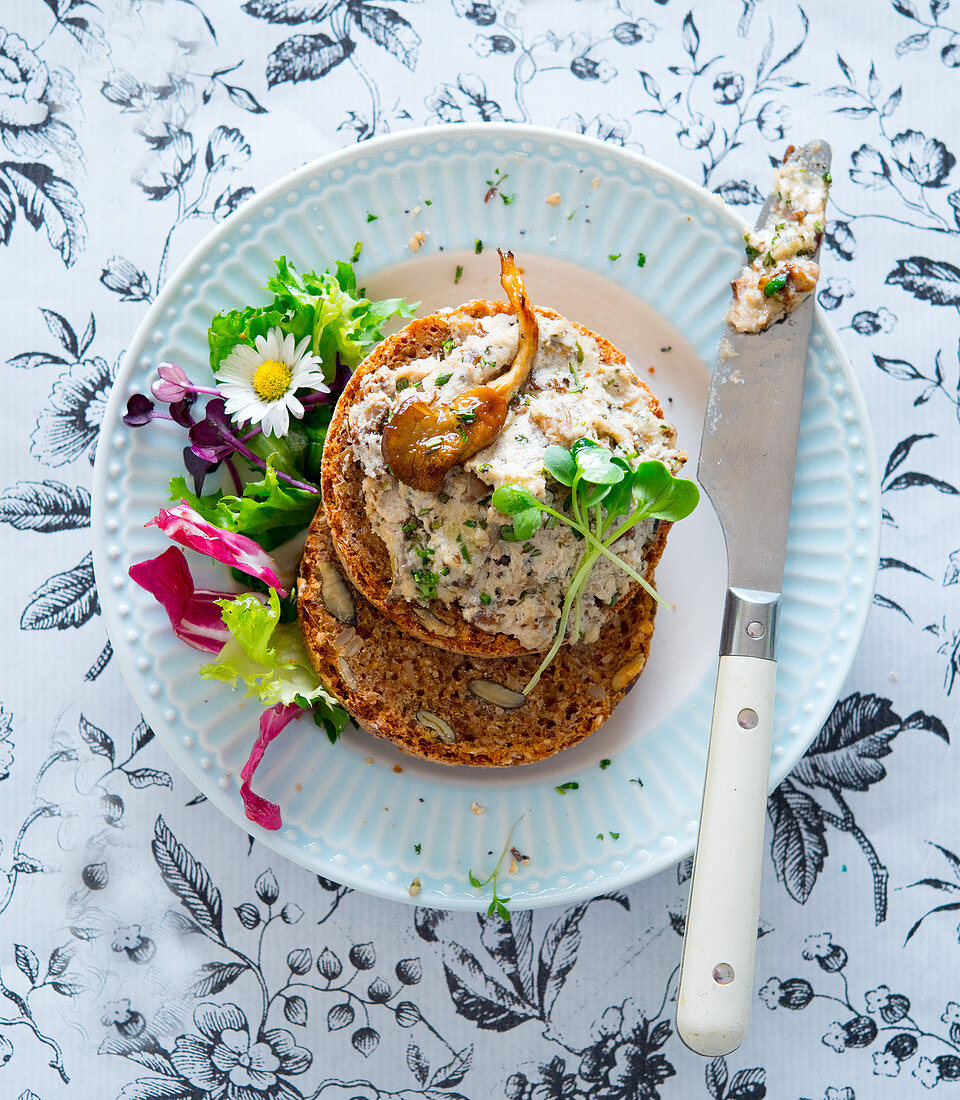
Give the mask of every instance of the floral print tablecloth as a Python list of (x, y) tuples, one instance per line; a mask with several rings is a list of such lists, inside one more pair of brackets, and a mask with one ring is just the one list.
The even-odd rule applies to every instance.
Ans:
[[(0, 510), (5, 578), (0, 737), (0, 1096), (25, 1100), (354, 1098), (564, 1100), (684, 1098), (846, 1100), (921, 1096), (960, 1080), (960, 812), (956, 809), (960, 631), (959, 169), (960, 11), (947, 0), (798, 0), (494, 0), (9, 0), (0, 6), (0, 271), (4, 386)], [(771, 798), (754, 1023), (746, 1044), (727, 1059), (703, 1060), (683, 1049), (672, 1023), (688, 864), (624, 891), (565, 909), (515, 914), (512, 921), (387, 904), (286, 864), (225, 820), (172, 766), (126, 692), (100, 621), (89, 541), (91, 463), (107, 395), (125, 345), (173, 264), (252, 192), (318, 154), (388, 130), (459, 120), (518, 120), (569, 128), (648, 153), (754, 215), (769, 161), (787, 142), (821, 134), (833, 143), (835, 184), (819, 300), (841, 334), (868, 402), (881, 458), (884, 520), (877, 604), (842, 698), (803, 762)]]

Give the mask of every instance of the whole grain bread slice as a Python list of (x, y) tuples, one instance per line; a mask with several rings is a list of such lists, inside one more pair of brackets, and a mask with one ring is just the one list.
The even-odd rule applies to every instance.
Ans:
[[(396, 743), (403, 752), (445, 764), (500, 766), (535, 762), (574, 744), (599, 728), (633, 684), (648, 660), (656, 603), (640, 588), (605, 623), (596, 643), (563, 646), (521, 708), (508, 710), (478, 698), (469, 686), (479, 679), (519, 692), (539, 665), (539, 654), (505, 658), (479, 658), (452, 653), (406, 635), (345, 579), (321, 508), (311, 524), (300, 568), (297, 591), (299, 620), (312, 663), (326, 686), (365, 730)], [(664, 541), (661, 536), (648, 547), (651, 558), (659, 555)]]
[[(438, 354), (452, 333), (446, 311), (415, 320), (379, 345), (355, 371), (337, 402), (324, 444), (321, 483), (323, 502), (336, 550), (346, 574), (363, 595), (407, 634), (440, 648), (477, 657), (519, 656), (531, 651), (509, 634), (485, 630), (465, 621), (457, 608), (435, 599), (420, 604), (396, 598), (391, 587), (391, 565), (387, 548), (372, 528), (363, 501), (364, 473), (353, 452), (348, 414), (353, 403), (360, 397), (365, 376), (383, 366), (398, 369), (413, 360)], [(456, 316), (477, 319), (510, 311), (506, 302), (479, 300), (457, 307)], [(603, 362), (626, 367), (626, 357), (612, 343), (575, 322), (570, 322), (579, 333), (596, 341)], [(658, 539), (650, 549), (645, 577), (650, 583), (670, 525), (660, 524)], [(642, 380), (634, 375), (635, 382), (649, 394), (649, 408), (659, 418), (664, 417), (659, 402)], [(631, 602), (640, 586), (632, 586), (617, 607)], [(538, 316), (557, 320), (560, 316), (550, 309), (536, 309)]]

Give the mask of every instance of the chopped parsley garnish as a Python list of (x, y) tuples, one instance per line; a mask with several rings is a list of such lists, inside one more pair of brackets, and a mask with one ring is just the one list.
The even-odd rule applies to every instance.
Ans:
[(572, 220), (572, 219), (575, 215), (577, 211), (577, 208), (574, 208), (567, 216), (567, 220)]
[(369, 223), (378, 220), (378, 216), (372, 213), (368, 212), (365, 220)]
[(362, 241), (357, 241), (354, 246), (351, 262), (356, 263), (359, 259), (361, 254), (362, 248)]
[(417, 855), (421, 854), (421, 850), (422, 846), (421, 843), (415, 843), (414, 846), (414, 850)]
[(610, 838), (615, 840), (619, 839), (620, 835), (621, 835), (620, 832), (612, 832), (612, 830), (609, 834)]
[(402, 530), (405, 534), (410, 535), (414, 534), (418, 527), (418, 522), (414, 519), (412, 519), (403, 525)]
[(752, 261), (759, 254), (759, 250), (752, 246), (748, 244), (745, 249), (746, 255), (748, 259)]
[(439, 501), (443, 504), (448, 503), (449, 499), (449, 495), (442, 491), (437, 494)]
[(483, 462), (478, 468), (478, 472), (485, 472), (492, 468), (490, 462)]
[(600, 760), (599, 765), (600, 769), (603, 770), (610, 766), (612, 760), (605, 758)]
[(638, 268), (643, 268), (646, 262), (646, 257), (643, 252), (639, 252), (638, 255), (637, 264)]
[(424, 205), (429, 206), (433, 205), (432, 204), (432, 200), (428, 199), (424, 199)]
[(431, 557), (434, 556), (435, 551), (429, 547), (424, 547), (419, 545), (415, 545), (414, 550), (417, 555), (424, 563), (428, 563)]
[(483, 250), (483, 243), (481, 239), (475, 239), (474, 246), (475, 254), (481, 254)]
[(609, 254), (607, 258), (611, 261), (615, 261), (620, 259), (622, 254), (620, 252), (615, 254)]
[(830, 171), (823, 173), (822, 177), (823, 181), (829, 184), (832, 183), (832, 176)]
[(577, 355), (576, 361), (578, 366), (583, 364), (584, 358), (584, 353), (581, 345), (578, 340), (576, 343)]
[(445, 374), (438, 375), (435, 381), (435, 385), (441, 386), (450, 381), (453, 373), (443, 373)]
[(529, 441), (525, 435), (518, 433), (514, 437), (517, 442), (525, 443)]
[(628, 781), (638, 784), (642, 788), (644, 785), (641, 778), (637, 777), (638, 778), (632, 778)]
[(482, 592), (480, 595), (480, 602), (485, 606), (489, 606), (492, 602), (492, 598), (487, 592)]
[(604, 839), (604, 835), (603, 833), (599, 833), (595, 835), (598, 841), (602, 841)]
[(470, 519), (464, 521), (463, 526), (470, 528), (475, 528), (477, 525), (475, 520)]
[(412, 574), (413, 578), (417, 585), (419, 596), (425, 600), (430, 600), (436, 596), (437, 585), (439, 581), (439, 575), (429, 570), (424, 569), (422, 570), (414, 570)]
[(457, 265), (455, 273), (455, 277), (454, 281), (455, 285), (459, 283), (463, 273), (463, 265)]
[(584, 388), (583, 384), (580, 381), (575, 367), (573, 363), (569, 363), (568, 366), (570, 371), (573, 376), (576, 386), (571, 392), (576, 393), (583, 392)]
[(501, 197), (505, 205), (510, 205), (514, 201), (516, 197), (516, 193), (508, 195), (501, 193)]
[(462, 556), (467, 564), (472, 564), (472, 559), (469, 550), (463, 539), (462, 535), (458, 533), (458, 538), (457, 540), (462, 552)]
[(440, 571), (441, 576), (447, 576), (450, 572), (450, 568), (447, 566), (443, 566)]
[(575, 781), (569, 781), (553, 788), (559, 793), (564, 794), (570, 790), (575, 790), (579, 789), (579, 783)]
[(452, 337), (444, 341), (442, 345), (443, 350), (447, 355), (456, 345), (456, 340)]
[(773, 296), (785, 288), (787, 280), (785, 276), (778, 276), (769, 280), (764, 287), (764, 296), (769, 298)]
[(460, 423), (467, 424), (473, 423), (476, 419), (476, 410), (467, 410), (459, 411), (459, 410), (455, 412), (457, 419)]
[(402, 377), (397, 380), (395, 388), (398, 393), (403, 391), (410, 387), (411, 383), (409, 379)]

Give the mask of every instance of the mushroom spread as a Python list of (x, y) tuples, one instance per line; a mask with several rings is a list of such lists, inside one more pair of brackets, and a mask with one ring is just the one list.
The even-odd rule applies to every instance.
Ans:
[(830, 175), (810, 165), (802, 151), (790, 148), (774, 175), (773, 190), (776, 196), (761, 227), (745, 232), (744, 237), (749, 263), (732, 283), (733, 297), (726, 319), (735, 330), (746, 333), (760, 332), (792, 311), (814, 290), (819, 276), (819, 266), (812, 258), (823, 234)]
[[(440, 437), (451, 458), (438, 481), (433, 471), (423, 487), (409, 483), (385, 456), (391, 454), (385, 429), (398, 421), (414, 399), (430, 410), (458, 410), (465, 393), (499, 390), (523, 356), (524, 327), (514, 313), (504, 312), (478, 318), (454, 309), (439, 312), (452, 333), (439, 353), (405, 362), (401, 367), (383, 366), (366, 376), (348, 417), (352, 449), (364, 473), (364, 505), (373, 530), (386, 545), (391, 561), (394, 596), (404, 600), (455, 605), (464, 619), (480, 629), (512, 635), (528, 650), (545, 650), (554, 638), (565, 594), (584, 547), (570, 527), (549, 520), (527, 541), (514, 541), (510, 518), (492, 506), (491, 495), (501, 484), (519, 485), (560, 511), (570, 491), (544, 473), (544, 452), (551, 443), (568, 448), (583, 437), (595, 440), (632, 463), (658, 458), (673, 469), (685, 458), (676, 448), (676, 430), (651, 411), (651, 395), (628, 366), (604, 360), (601, 346), (565, 319), (544, 312), (536, 315), (536, 345), (524, 378), (508, 396), (501, 431), (476, 451), (457, 452), (457, 445), (470, 431)], [(582, 641), (595, 640), (604, 621), (634, 583), (616, 564), (600, 558), (583, 593)], [(642, 573), (644, 547), (654, 534), (653, 520), (636, 525), (614, 545), (618, 556)]]

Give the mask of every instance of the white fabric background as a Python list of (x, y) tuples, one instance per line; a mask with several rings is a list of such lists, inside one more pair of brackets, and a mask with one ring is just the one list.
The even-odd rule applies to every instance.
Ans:
[[(630, 1100), (694, 1096), (845, 1100), (918, 1096), (960, 1077), (960, 814), (956, 811), (959, 633), (958, 313), (960, 298), (960, 172), (957, 168), (960, 13), (945, 0), (845, 4), (819, 0), (502, 2), (357, 0), (5, 0), (0, 9), (0, 371), (0, 518), (7, 593), (0, 610), (3, 651), (0, 704), (0, 1096), (15, 1098), (428, 1097)], [(487, 118), (565, 126), (630, 145), (738, 202), (754, 204), (771, 154), (815, 134), (835, 147), (833, 211), (820, 300), (837, 325), (867, 399), (884, 469), (885, 521), (877, 605), (839, 707), (806, 761), (773, 799), (753, 1031), (739, 1052), (712, 1066), (684, 1050), (672, 1029), (672, 996), (687, 885), (671, 870), (608, 901), (514, 918), (512, 942), (471, 915), (440, 915), (344, 892), (264, 851), (202, 801), (147, 734), (114, 664), (97, 665), (106, 641), (87, 564), (91, 455), (115, 364), (164, 276), (245, 195), (318, 155), (368, 135), (426, 123)], [(208, 871), (194, 906), (206, 934), (186, 933), (188, 887), (169, 888), (194, 859)], [(558, 995), (539, 998), (538, 973)]]

